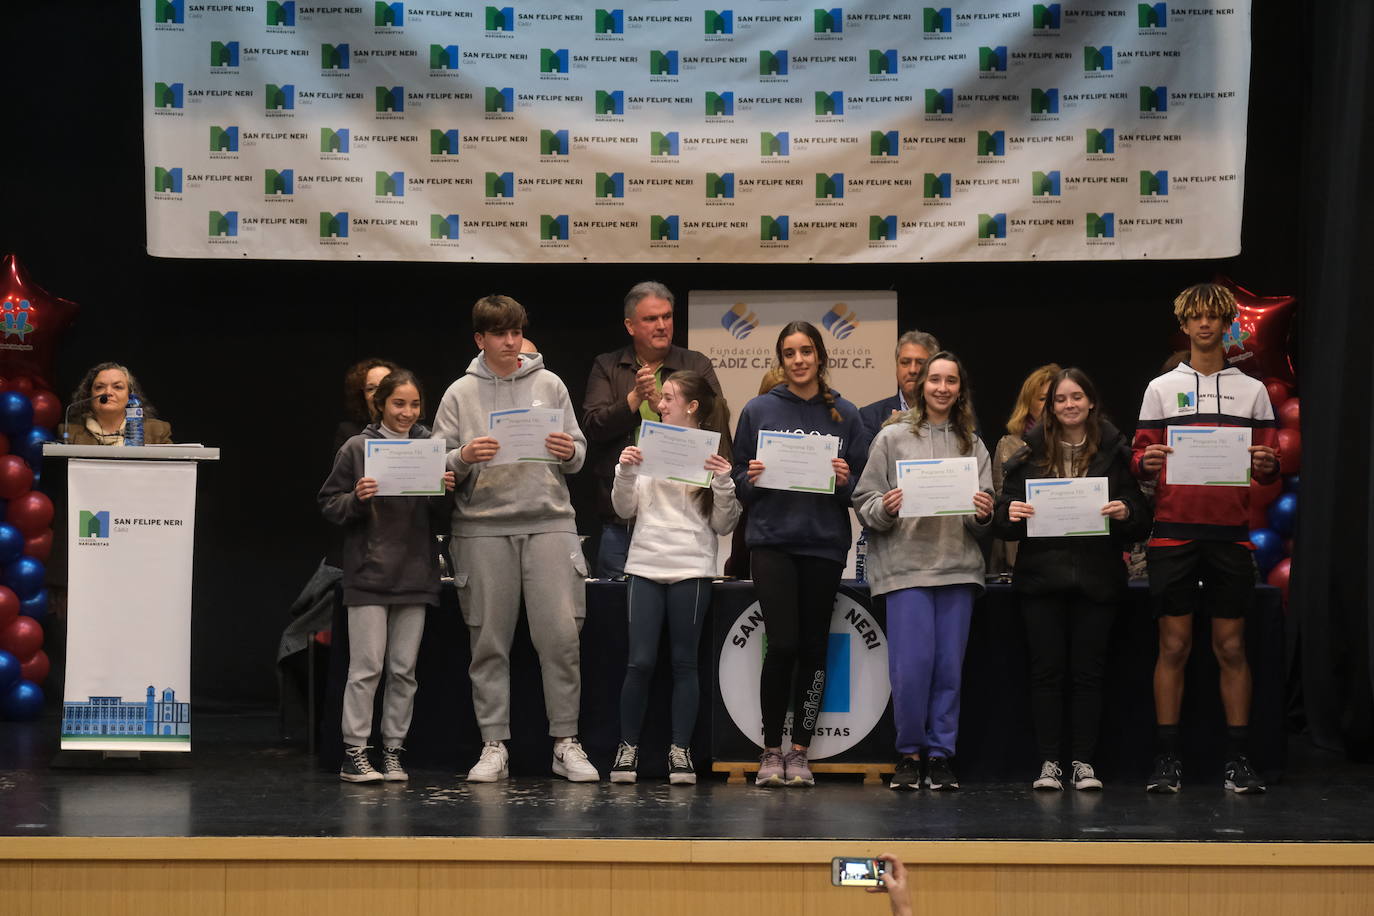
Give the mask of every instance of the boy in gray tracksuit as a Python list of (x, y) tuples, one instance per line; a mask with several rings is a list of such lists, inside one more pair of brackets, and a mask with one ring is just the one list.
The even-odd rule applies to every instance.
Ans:
[[(585, 614), (585, 565), (564, 475), (578, 472), (585, 458), (586, 441), (578, 425), (564, 383), (544, 367), (540, 354), (520, 354), (527, 317), (524, 307), (507, 296), (488, 296), (475, 303), (472, 317), (475, 341), (481, 352), (444, 394), (436, 415), (434, 436), (448, 440), (448, 467), (455, 472), (457, 484), (451, 543), (454, 575), (464, 619), (469, 628), (472, 657), (469, 671), (477, 720), (484, 743), (481, 757), (466, 778), (472, 782), (492, 782), (508, 776), (509, 702), (509, 655), (523, 590), (532, 641), (539, 657), (550, 733), (555, 738), (553, 772), (574, 781), (597, 781), (600, 775), (589, 762), (577, 739), (580, 698), (580, 631)], [(562, 427), (544, 439), (547, 460), (488, 465), (500, 450), (500, 442), (489, 434), (489, 416), (495, 411), (532, 407), (562, 409)]]

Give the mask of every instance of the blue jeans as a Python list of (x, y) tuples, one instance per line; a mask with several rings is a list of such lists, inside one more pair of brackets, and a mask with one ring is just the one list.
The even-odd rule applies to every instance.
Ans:
[(624, 570), (631, 538), (631, 532), (628, 526), (604, 522), (598, 549), (596, 576), (601, 579), (615, 579), (625, 575)]

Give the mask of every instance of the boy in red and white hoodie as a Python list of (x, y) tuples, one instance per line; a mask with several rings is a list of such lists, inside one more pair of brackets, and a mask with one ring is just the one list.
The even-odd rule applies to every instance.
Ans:
[(1153, 677), (1159, 748), (1147, 792), (1177, 792), (1181, 782), (1178, 730), (1186, 664), (1192, 647), (1193, 614), (1200, 609), (1211, 617), (1213, 646), (1220, 668), (1220, 690), (1227, 723), (1227, 761), (1223, 785), (1236, 793), (1263, 792), (1266, 787), (1245, 754), (1252, 686), (1244, 639), (1245, 618), (1252, 605), (1256, 570), (1249, 541), (1249, 486), (1170, 484), (1167, 479), (1168, 427), (1189, 426), (1241, 427), (1251, 429), (1250, 472), (1256, 481), (1269, 482), (1278, 477), (1277, 430), (1272, 407), (1263, 383), (1226, 364), (1223, 341), (1238, 313), (1233, 293), (1224, 286), (1208, 283), (1188, 287), (1174, 300), (1174, 313), (1190, 343), (1190, 357), (1173, 370), (1153, 380), (1146, 389), (1133, 445), (1132, 470), (1140, 479), (1157, 479), (1155, 521), (1148, 549), (1149, 583), (1159, 635), (1159, 654)]

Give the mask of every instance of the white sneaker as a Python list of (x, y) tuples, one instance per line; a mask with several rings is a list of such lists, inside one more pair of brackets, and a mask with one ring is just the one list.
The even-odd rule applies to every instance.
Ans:
[(552, 770), (554, 774), (575, 782), (595, 782), (600, 780), (600, 774), (589, 761), (585, 752), (575, 736), (556, 740), (553, 752)]
[(1096, 777), (1094, 769), (1090, 764), (1076, 760), (1072, 762), (1072, 767), (1074, 788), (1078, 790), (1100, 790), (1104, 787), (1102, 781)]
[(1033, 782), (1033, 789), (1040, 790), (1061, 791), (1063, 787), (1061, 779), (1062, 771), (1057, 761), (1045, 760), (1042, 764), (1039, 777)]
[(508, 751), (504, 743), (499, 741), (490, 741), (484, 743), (480, 758), (467, 774), (466, 781), (477, 783), (491, 783), (508, 777)]

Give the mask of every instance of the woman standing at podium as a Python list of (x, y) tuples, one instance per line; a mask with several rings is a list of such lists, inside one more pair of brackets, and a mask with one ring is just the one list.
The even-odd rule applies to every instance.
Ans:
[[(349, 664), (343, 703), (342, 726), (345, 753), (339, 779), (350, 782), (405, 781), (408, 777), (399, 760), (411, 720), (416, 683), (414, 671), (424, 626), (426, 605), (439, 603), (439, 570), (433, 530), (447, 525), (450, 509), (445, 498), (418, 496), (377, 497), (378, 481), (364, 475), (364, 444), (371, 439), (429, 439), (430, 430), (418, 422), (424, 408), (420, 382), (411, 372), (397, 368), (380, 381), (372, 400), (373, 423), (343, 444), (318, 498), (324, 518), (344, 528), (343, 571), (344, 601), (348, 614)], [(367, 756), (367, 743), (372, 732), (375, 690), (384, 669), (387, 677), (381, 725), (383, 770), (378, 773)], [(444, 472), (444, 486), (451, 493), (454, 487), (453, 471)]]
[(144, 394), (137, 380), (127, 368), (115, 362), (102, 362), (89, 369), (73, 393), (69, 402), (68, 421), (57, 428), (58, 442), (75, 445), (123, 446), (125, 417), (131, 394), (136, 396), (144, 411), (143, 428), (144, 442), (148, 444), (168, 444), (172, 442), (170, 423), (154, 418), (155, 410)]

